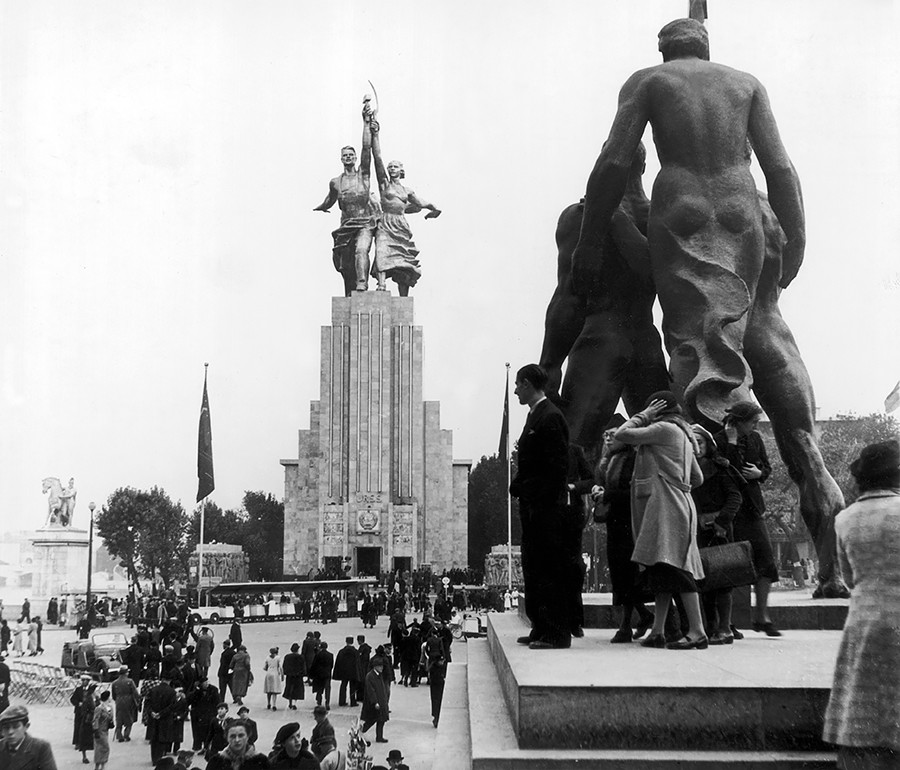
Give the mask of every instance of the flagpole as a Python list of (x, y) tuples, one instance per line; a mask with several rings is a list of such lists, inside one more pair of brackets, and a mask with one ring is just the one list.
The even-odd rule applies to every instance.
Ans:
[[(511, 495), (509, 491), (511, 480), (511, 455), (509, 439), (509, 423), (507, 419), (505, 440), (506, 450), (506, 483), (507, 493), (506, 497), (507, 503), (508, 547), (508, 590), (511, 602), (512, 601), (513, 573), (512, 542), (512, 516)], [(506, 403), (508, 403), (509, 391), (509, 375), (510, 365), (508, 361), (506, 364)]]
[(206, 497), (201, 501), (200, 522), (200, 531), (198, 549), (198, 606), (204, 606), (202, 596), (203, 551), (204, 539), (205, 517)]

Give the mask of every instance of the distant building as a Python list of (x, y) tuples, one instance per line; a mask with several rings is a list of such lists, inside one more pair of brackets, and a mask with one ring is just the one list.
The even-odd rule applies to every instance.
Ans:
[(338, 297), (332, 299), (332, 325), (321, 329), (321, 398), (311, 403), (310, 428), (299, 431), (298, 458), (281, 460), (285, 470), (284, 574), (304, 576), (321, 568), (351, 575), (374, 575), (381, 571), (417, 568), (428, 563), (436, 571), (467, 565), (468, 481), (472, 461), (452, 459), (452, 431), (440, 429), (440, 402), (422, 401), (423, 329), (413, 324), (413, 298), (394, 297), (386, 292), (354, 292), (350, 298)]

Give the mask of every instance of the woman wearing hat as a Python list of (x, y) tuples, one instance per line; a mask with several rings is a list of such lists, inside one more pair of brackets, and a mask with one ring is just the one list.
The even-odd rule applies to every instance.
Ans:
[(844, 580), (851, 591), (851, 600), (836, 663), (833, 687), (825, 716), (824, 740), (839, 746), (838, 768), (900, 768), (900, 558), (900, 445), (896, 439), (867, 446), (849, 468), (861, 493), (856, 502), (835, 517), (838, 564)]
[[(742, 494), (734, 478), (730, 463), (719, 452), (712, 435), (702, 426), (696, 424), (691, 426), (699, 448), (699, 464), (704, 479), (702, 484), (691, 491), (698, 514), (697, 546), (703, 548), (733, 542), (732, 523), (742, 504)], [(731, 630), (732, 594), (730, 587), (713, 591), (704, 591), (703, 600), (710, 645), (733, 644), (734, 638)]]
[(240, 645), (237, 651), (231, 660), (230, 669), (231, 681), (230, 685), (235, 704), (242, 704), (248, 689), (253, 680), (251, 668), (251, 660), (246, 648), (244, 645)]
[(757, 581), (754, 588), (755, 598), (753, 630), (775, 637), (782, 635), (771, 621), (768, 608), (769, 589), (772, 582), (778, 582), (779, 576), (766, 526), (763, 518), (765, 507), (761, 486), (769, 477), (771, 470), (762, 436), (756, 431), (762, 410), (756, 403), (741, 400), (728, 408), (724, 421), (724, 429), (715, 436), (716, 446), (745, 481), (742, 491), (743, 502), (733, 524), (733, 533), (735, 542), (750, 541), (754, 564), (757, 574)]
[[(616, 441), (637, 447), (631, 490), (632, 513), (635, 541), (632, 560), (644, 566), (647, 584), (655, 599), (655, 613), (652, 632), (641, 644), (645, 646), (682, 650), (707, 648), (708, 640), (703, 628), (696, 582), (704, 576), (696, 540), (697, 515), (690, 491), (703, 481), (696, 455), (697, 447), (691, 427), (683, 418), (674, 394), (660, 390), (649, 398), (644, 409), (626, 422), (615, 434)], [(664, 629), (672, 594), (681, 595), (689, 625), (687, 635), (666, 645)]]
[[(644, 605), (643, 589), (638, 585), (638, 566), (631, 559), (634, 548), (634, 536), (632, 524), (630, 491), (635, 461), (634, 447), (615, 441), (616, 430), (627, 421), (620, 415), (615, 413), (603, 434), (603, 446), (597, 474), (603, 489), (591, 496), (602, 496), (602, 501), (605, 505), (605, 520), (607, 536), (606, 551), (613, 597), (613, 606), (621, 607), (620, 624), (610, 643), (629, 643), (634, 639), (640, 639), (653, 624), (654, 616)], [(632, 618), (635, 610), (638, 614), (638, 623), (636, 631), (632, 632)]]
[(267, 700), (267, 710), (276, 710), (276, 704), (277, 698), (281, 691), (284, 677), (281, 661), (278, 656), (279, 651), (279, 647), (271, 647), (269, 653), (269, 657), (263, 662), (264, 678), (264, 690)]
[(296, 722), (291, 722), (280, 727), (274, 739), (273, 749), (268, 758), (270, 767), (279, 770), (293, 768), (300, 768), (304, 770), (319, 770), (319, 762), (315, 756), (309, 749), (309, 743), (301, 734), (300, 724)]
[(81, 701), (76, 710), (76, 723), (78, 727), (76, 749), (82, 752), (82, 764), (90, 764), (86, 752), (94, 750), (94, 738), (93, 719), (97, 701), (96, 694), (97, 684), (92, 682), (85, 689)]

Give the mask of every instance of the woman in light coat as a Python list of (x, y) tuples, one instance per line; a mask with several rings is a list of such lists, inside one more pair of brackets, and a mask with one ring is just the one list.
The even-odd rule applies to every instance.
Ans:
[[(637, 447), (631, 490), (633, 527), (635, 535), (635, 547), (631, 560), (644, 567), (648, 587), (655, 597), (655, 614), (652, 632), (641, 644), (646, 647), (667, 647), (671, 649), (705, 649), (708, 644), (701, 617), (696, 581), (704, 577), (697, 545), (697, 514), (690, 490), (703, 482), (697, 458), (697, 444), (690, 426), (681, 416), (681, 410), (672, 392), (660, 390), (649, 398), (644, 409), (619, 428), (615, 435), (615, 441)], [(687, 636), (666, 645), (664, 628), (671, 597), (676, 593), (682, 597), (689, 625)]]
[(861, 493), (857, 501), (835, 517), (838, 563), (843, 577), (852, 594), (836, 664), (833, 686), (825, 717), (824, 740), (839, 746), (838, 768), (900, 768), (900, 558), (900, 445), (896, 439), (867, 446), (849, 468)]

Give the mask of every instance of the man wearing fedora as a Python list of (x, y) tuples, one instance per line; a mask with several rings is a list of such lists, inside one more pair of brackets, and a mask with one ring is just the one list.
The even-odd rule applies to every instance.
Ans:
[(409, 770), (408, 765), (404, 764), (402, 760), (403, 760), (402, 752), (397, 749), (390, 750), (386, 759), (389, 766), (389, 770)]
[(19, 705), (7, 707), (0, 715), (0, 767), (11, 770), (56, 770), (56, 765), (50, 744), (46, 741), (29, 735), (28, 730), (30, 725), (27, 707)]

